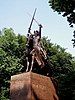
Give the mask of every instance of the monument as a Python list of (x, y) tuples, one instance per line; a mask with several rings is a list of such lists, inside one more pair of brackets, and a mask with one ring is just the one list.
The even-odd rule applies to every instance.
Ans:
[(30, 30), (31, 30), (31, 28), (34, 18), (36, 11), (36, 9), (35, 9), (31, 22), (30, 26), (28, 30), (27, 39), (26, 50), (27, 56), (26, 54), (27, 65), (26, 72), (24, 73), (12, 76), (11, 75), (10, 90), (10, 99), (13, 100), (58, 100), (57, 92), (55, 87), (54, 82), (53, 82), (51, 77), (47, 77), (48, 72), (47, 74), (46, 72), (46, 76), (36, 73), (38, 72), (34, 73), (33, 71), (33, 68), (37, 66), (34, 65), (36, 65), (41, 68), (41, 69), (45, 67), (47, 62), (47, 55), (45, 50), (41, 42), (41, 30), (42, 26), (41, 24), (37, 24), (39, 25), (39, 32), (38, 30), (34, 31), (34, 34), (32, 34)]

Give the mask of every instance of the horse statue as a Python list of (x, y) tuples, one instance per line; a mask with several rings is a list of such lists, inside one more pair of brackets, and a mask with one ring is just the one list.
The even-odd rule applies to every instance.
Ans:
[[(27, 49), (26, 48), (27, 54), (26, 58), (27, 62), (27, 66), (26, 73), (28, 71), (32, 71), (34, 62), (36, 61), (39, 67), (40, 65), (41, 68), (45, 66), (44, 59), (48, 58), (46, 56), (46, 52), (43, 48), (41, 44), (41, 31), (42, 25), (37, 22), (34, 17), (36, 12), (36, 8), (35, 11), (34, 11), (30, 25), (28, 29), (27, 40), (27, 45), (26, 43)], [(34, 34), (31, 34), (31, 30), (30, 32), (31, 28), (32, 25), (34, 19), (35, 21), (38, 25), (39, 27), (39, 31), (35, 30), (37, 31), (34, 31)]]
[(42, 47), (41, 42), (41, 38), (40, 31), (41, 33), (40, 28), (42, 27), (41, 24), (38, 32), (37, 30), (33, 32), (35, 33), (33, 34), (28, 35), (27, 39), (27, 43), (28, 49), (27, 48), (28, 52), (28, 56), (26, 58), (27, 62), (27, 66), (26, 73), (28, 71), (32, 71), (34, 62), (36, 61), (39, 67), (40, 66), (42, 69), (45, 65), (44, 60), (47, 58), (46, 53), (46, 52)]

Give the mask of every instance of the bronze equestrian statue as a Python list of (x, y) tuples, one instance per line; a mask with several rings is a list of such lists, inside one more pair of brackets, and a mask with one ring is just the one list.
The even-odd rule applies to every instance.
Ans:
[(27, 57), (26, 58), (27, 62), (27, 66), (26, 73), (28, 71), (32, 71), (34, 62), (36, 61), (39, 67), (40, 66), (42, 69), (45, 65), (44, 60), (45, 59), (47, 58), (46, 53), (46, 52), (43, 48), (41, 42), (41, 31), (42, 25), (41, 24), (37, 24), (39, 25), (39, 32), (38, 30), (34, 31), (34, 34), (32, 34), (30, 30), (31, 30), (31, 28), (34, 18), (36, 11), (36, 9), (35, 9), (31, 22), (30, 26), (28, 30), (27, 39), (27, 45), (26, 43), (27, 51)]
[[(26, 73), (28, 71), (32, 71), (33, 65), (33, 64), (35, 61), (36, 59), (36, 61), (41, 68), (45, 66), (43, 59), (44, 59), (48, 58), (46, 56), (46, 51), (42, 48), (41, 41), (41, 28), (42, 28), (40, 24), (39, 28), (40, 26), (39, 31), (35, 31), (34, 34), (30, 34), (27, 39), (27, 43), (28, 49), (27, 47), (28, 51), (28, 56), (26, 57), (27, 61), (27, 66)], [(30, 70), (29, 68), (30, 66)]]

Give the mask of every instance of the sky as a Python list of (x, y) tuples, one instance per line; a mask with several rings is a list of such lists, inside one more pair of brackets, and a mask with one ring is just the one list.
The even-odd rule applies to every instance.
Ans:
[[(48, 1), (50, 0), (0, 0), (0, 30), (2, 30), (4, 28), (11, 28), (9, 27), (13, 28), (13, 29), (16, 34), (18, 34), (18, 33), (26, 36), (31, 20), (33, 13), (35, 9), (36, 8), (37, 8), (36, 15), (35, 14), (35, 18), (41, 25), (42, 23), (43, 28), (42, 29), (42, 37), (44, 36), (49, 38), (47, 39), (51, 39), (51, 42), (55, 44), (57, 44), (64, 48), (66, 48), (66, 50), (67, 52), (73, 54), (71, 55), (75, 56), (75, 48), (73, 48), (72, 41), (71, 41), (73, 37), (73, 30), (74, 29), (70, 28), (69, 23), (68, 23), (66, 18), (62, 17), (62, 15), (58, 15), (58, 13), (53, 11), (49, 5)], [(32, 33), (34, 30), (38, 30), (38, 26), (34, 21), (32, 27)], [(31, 16), (28, 15), (30, 14)]]

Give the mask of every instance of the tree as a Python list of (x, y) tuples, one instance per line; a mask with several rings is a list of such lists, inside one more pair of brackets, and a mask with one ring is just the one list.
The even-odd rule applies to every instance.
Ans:
[(21, 63), (21, 61), (22, 63), (21, 58), (23, 54), (23, 53), (22, 49), (23, 51), (25, 47), (24, 48), (26, 41), (26, 40), (24, 36), (19, 36), (21, 35), (16, 36), (12, 28), (9, 29), (5, 28), (4, 28), (1, 33), (2, 35), (0, 37), (0, 82), (1, 82), (0, 86), (1, 84), (0, 88), (1, 86), (0, 91), (1, 91), (0, 94), (0, 99), (3, 100), (9, 100), (9, 93), (10, 95), (9, 90), (10, 83), (9, 85), (10, 80), (9, 82), (11, 75), (12, 75), (20, 73), (23, 67), (24, 67)]
[(63, 16), (63, 17), (67, 17), (67, 21), (68, 21), (70, 26), (73, 27), (73, 24), (75, 24), (75, 0), (49, 0), (49, 3), (50, 5), (53, 10), (58, 12), (58, 14), (61, 14), (62, 12)]
[(73, 63), (72, 58), (73, 58), (72, 55), (64, 51), (67, 50), (58, 45), (50, 43), (50, 40), (48, 40), (45, 38), (43, 38), (43, 44), (47, 52), (48, 59), (50, 67), (51, 68), (52, 66), (52, 73), (53, 77), (58, 77), (65, 76), (67, 72), (68, 74), (69, 72), (74, 70), (73, 64), (72, 61)]
[(59, 96), (60, 100), (75, 100), (75, 71), (72, 72), (68, 74), (64, 77), (60, 78), (59, 82), (60, 80), (59, 84), (60, 82), (59, 87)]

